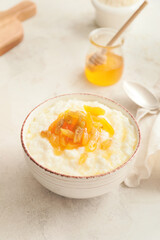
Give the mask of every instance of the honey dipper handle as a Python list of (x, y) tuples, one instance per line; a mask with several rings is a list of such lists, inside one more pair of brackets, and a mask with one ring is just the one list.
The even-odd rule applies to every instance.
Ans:
[(144, 8), (147, 4), (149, 2), (145, 1), (143, 3), (135, 12), (128, 20), (120, 29), (116, 34), (107, 44), (107, 46), (111, 46), (119, 37), (126, 29), (139, 14)]
[(36, 13), (36, 5), (32, 2), (28, 1), (24, 1), (22, 2), (21, 2), (15, 6), (8, 10), (4, 12), (3, 13), (3, 18), (10, 18), (14, 17), (20, 19), (18, 20), (23, 21), (35, 15)]

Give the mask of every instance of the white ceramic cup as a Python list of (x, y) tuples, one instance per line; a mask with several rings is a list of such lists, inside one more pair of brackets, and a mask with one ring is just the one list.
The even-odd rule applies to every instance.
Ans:
[(129, 6), (117, 7), (115, 7), (102, 3), (98, 0), (91, 0), (96, 12), (95, 11), (96, 23), (99, 27), (107, 27), (111, 28), (120, 29), (120, 28), (129, 18), (138, 8), (144, 1), (145, 0), (140, 0), (136, 2), (136, 3)]
[[(25, 155), (26, 160), (30, 170), (35, 178), (45, 187), (51, 191), (58, 194), (66, 197), (75, 198), (88, 198), (95, 197), (114, 190), (123, 182), (133, 162), (133, 159), (139, 147), (140, 141), (140, 131), (135, 119), (126, 109), (119, 104), (110, 99), (92, 94), (78, 93), (74, 94), (68, 94), (60, 96), (55, 97), (46, 101), (42, 103), (36, 107), (29, 113), (24, 122), (22, 126), (21, 133), (21, 141), (22, 145)], [(117, 168), (107, 173), (94, 176), (84, 177), (86, 176), (79, 177), (62, 174), (55, 172), (40, 165), (30, 154), (27, 149), (25, 138), (29, 124), (33, 119), (35, 115), (39, 110), (47, 107), (51, 104), (57, 101), (62, 100), (67, 100), (69, 99), (75, 99), (87, 101), (97, 101), (103, 104), (120, 111), (126, 116), (128, 117), (130, 121), (134, 126), (137, 138), (137, 144), (134, 152), (127, 162), (126, 162)]]

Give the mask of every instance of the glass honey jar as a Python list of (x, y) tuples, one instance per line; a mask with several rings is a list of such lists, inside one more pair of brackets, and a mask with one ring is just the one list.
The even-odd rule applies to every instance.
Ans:
[(124, 66), (124, 61), (122, 51), (122, 46), (124, 41), (122, 38), (118, 39), (114, 45), (110, 46), (106, 46), (106, 45), (112, 38), (115, 34), (117, 30), (106, 28), (100, 28), (91, 32), (89, 37), (90, 43), (90, 45), (89, 50), (86, 57), (85, 70), (85, 74), (87, 79), (92, 83), (99, 86), (107, 86), (112, 85), (119, 81), (122, 75)]

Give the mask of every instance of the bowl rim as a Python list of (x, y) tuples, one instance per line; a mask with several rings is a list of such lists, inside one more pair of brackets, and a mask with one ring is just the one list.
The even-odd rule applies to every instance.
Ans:
[(112, 6), (108, 4), (105, 4), (101, 2), (98, 0), (91, 0), (93, 5), (97, 8), (98, 8), (102, 11), (107, 11), (119, 13), (120, 12), (125, 12), (123, 13), (130, 11), (132, 12), (134, 10), (140, 6), (144, 1), (145, 0), (140, 0), (133, 4), (128, 6), (122, 6), (118, 7)]
[[(23, 122), (20, 133), (20, 138), (22, 146), (23, 149), (25, 153), (33, 163), (34, 163), (39, 167), (47, 172), (63, 177), (66, 177), (72, 179), (89, 179), (102, 177), (114, 173), (118, 170), (122, 168), (128, 164), (133, 158), (139, 148), (141, 140), (141, 135), (139, 127), (137, 122), (133, 116), (127, 109), (117, 102), (109, 98), (102, 96), (94, 94), (88, 93), (68, 93), (66, 94), (58, 95), (54, 97), (48, 99), (42, 102), (32, 109), (28, 114)], [(47, 102), (57, 98), (60, 98), (66, 96), (73, 96), (75, 95), (87, 95), (104, 99), (105, 100), (110, 101), (118, 106), (128, 113), (133, 120), (137, 129), (138, 135), (138, 142), (136, 148), (130, 158), (125, 162), (121, 165), (114, 169), (108, 172), (102, 174), (87, 176), (74, 176), (56, 172), (49, 169), (43, 166), (36, 161), (31, 155), (27, 149), (24, 142), (24, 127), (27, 120), (32, 113), (39, 107)]]

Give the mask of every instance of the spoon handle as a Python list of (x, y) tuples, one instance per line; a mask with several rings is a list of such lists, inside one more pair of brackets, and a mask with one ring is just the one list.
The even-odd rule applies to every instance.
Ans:
[[(159, 113), (160, 113), (160, 106), (158, 109), (154, 110), (143, 109), (144, 112), (140, 113), (139, 116), (136, 117), (137, 122), (138, 122), (144, 118), (147, 114), (155, 115)], [(147, 111), (144, 111), (145, 110)]]

